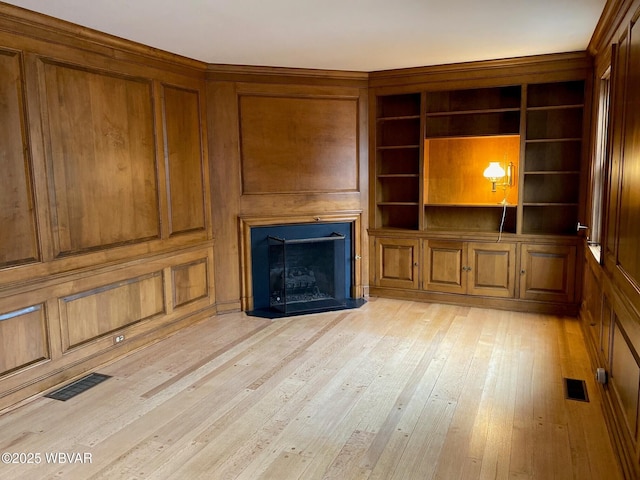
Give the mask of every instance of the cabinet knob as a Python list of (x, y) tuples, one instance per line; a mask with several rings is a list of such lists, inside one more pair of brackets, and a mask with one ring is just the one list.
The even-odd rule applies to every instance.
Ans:
[(413, 266), (414, 265), (416, 267), (419, 265), (418, 262), (414, 262)]
[(524, 275), (526, 272), (523, 268), (520, 272), (521, 275)]

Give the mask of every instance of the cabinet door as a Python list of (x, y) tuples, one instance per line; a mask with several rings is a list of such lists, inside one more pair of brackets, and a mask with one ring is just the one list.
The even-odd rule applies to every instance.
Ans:
[(418, 240), (406, 239), (384, 238), (375, 238), (376, 270), (376, 285), (384, 287), (409, 288), (418, 289), (418, 260), (419, 244)]
[(481, 295), (498, 297), (513, 298), (515, 294), (516, 256), (516, 245), (508, 243), (469, 243), (467, 247), (468, 261), (466, 267), (466, 272), (468, 279), (468, 286), (467, 293), (473, 295)]
[(467, 259), (465, 242), (430, 240), (424, 240), (424, 289), (434, 291), (449, 293), (466, 293), (466, 286), (467, 282), (466, 267)]
[(524, 299), (571, 303), (574, 299), (576, 246), (523, 244), (521, 254), (520, 297)]

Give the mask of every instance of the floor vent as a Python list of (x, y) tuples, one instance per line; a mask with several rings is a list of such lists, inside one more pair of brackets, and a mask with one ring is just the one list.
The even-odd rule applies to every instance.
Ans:
[(565, 398), (571, 400), (581, 401), (588, 402), (588, 396), (585, 381), (576, 379), (564, 378), (565, 390)]
[(112, 377), (107, 375), (95, 373), (93, 373), (44, 396), (46, 397), (62, 401), (66, 401), (104, 381), (105, 380)]

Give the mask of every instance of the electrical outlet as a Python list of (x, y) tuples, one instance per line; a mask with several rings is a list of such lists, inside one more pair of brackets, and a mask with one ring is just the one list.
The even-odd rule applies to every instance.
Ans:
[(119, 343), (124, 341), (125, 337), (124, 335), (119, 335), (115, 337), (114, 338), (114, 343)]
[(596, 381), (601, 384), (604, 385), (607, 383), (608, 379), (608, 375), (606, 369), (602, 368), (597, 368), (596, 373)]

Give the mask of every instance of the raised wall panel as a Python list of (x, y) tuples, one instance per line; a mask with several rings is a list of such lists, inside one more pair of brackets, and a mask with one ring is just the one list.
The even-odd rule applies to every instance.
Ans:
[(43, 305), (35, 305), (13, 311), (0, 313), (0, 376), (43, 359), (49, 358), (49, 351), (46, 339), (46, 325)]
[(597, 347), (601, 359), (607, 361), (608, 347), (607, 345), (607, 353), (603, 355), (604, 351), (603, 347), (605, 340), (605, 334), (607, 341), (611, 336), (605, 332), (605, 325), (611, 325), (605, 318), (605, 308), (607, 300), (600, 290), (600, 285), (601, 281), (599, 273), (599, 266), (596, 261), (591, 252), (587, 249), (583, 265), (583, 292), (581, 308), (581, 315), (585, 321), (593, 345)]
[(621, 408), (624, 413), (627, 427), (632, 438), (636, 438), (637, 423), (638, 417), (638, 394), (640, 383), (640, 368), (616, 320), (614, 331), (612, 359), (611, 381)]
[(173, 297), (173, 304), (175, 308), (190, 302), (207, 296), (209, 286), (208, 278), (207, 259), (205, 258), (191, 263), (172, 267)]
[(169, 202), (170, 222), (170, 234), (205, 228), (203, 151), (201, 137), (202, 127), (200, 123), (200, 101), (198, 92), (173, 87), (163, 86), (164, 100), (165, 157), (167, 174), (167, 190)]
[(358, 181), (359, 160), (358, 131), (358, 99), (252, 95), (246, 94), (239, 96), (241, 165), (243, 194), (277, 193), (328, 192), (358, 191)]
[(612, 268), (616, 260), (619, 212), (620, 184), (620, 175), (624, 152), (623, 146), (624, 142), (624, 137), (623, 133), (627, 75), (628, 38), (626, 34), (618, 41), (617, 48), (613, 49), (614, 55), (612, 60), (613, 76), (612, 94), (613, 98), (611, 125), (611, 150), (609, 170), (609, 186), (607, 190), (606, 221), (606, 236), (604, 244), (605, 252), (605, 261), (608, 267)]
[(624, 106), (625, 123), (624, 134), (624, 157), (621, 174), (620, 210), (618, 244), (618, 264), (624, 271), (626, 276), (639, 288), (640, 282), (640, 250), (637, 245), (640, 237), (640, 223), (637, 218), (640, 213), (640, 88), (636, 88), (640, 84), (640, 27), (637, 22), (631, 27), (629, 42), (629, 55), (627, 75), (627, 86), (635, 88), (627, 88)]
[(64, 297), (59, 300), (61, 309), (63, 328), (63, 338), (65, 332), (67, 341), (65, 347), (71, 348), (110, 332), (149, 318), (165, 312), (162, 272), (156, 272), (150, 274), (103, 286)]
[(151, 81), (113, 75), (52, 63), (43, 62), (42, 69), (44, 73), (51, 177), (52, 215), (58, 254), (64, 254), (145, 240), (159, 236), (159, 214), (156, 169), (154, 122)]
[(600, 341), (600, 350), (608, 368), (611, 368), (611, 344), (612, 338), (613, 318), (614, 314), (611, 305), (607, 296), (603, 294), (602, 305), (602, 315), (601, 317), (602, 329)]
[[(0, 228), (0, 411), (144, 346), (216, 312), (214, 284), (212, 231), (204, 99), (207, 64), (141, 46), (8, 6), (0, 8)], [(172, 266), (185, 265), (175, 270), (179, 309), (173, 308)], [(126, 338), (114, 345), (114, 333)], [(227, 254), (233, 242), (222, 243)], [(231, 133), (239, 131), (237, 120)]]
[(27, 141), (22, 85), (24, 81), (21, 66), (21, 55), (0, 50), (0, 165), (2, 171), (0, 177), (0, 267), (28, 262), (38, 258), (38, 251), (34, 217), (33, 198)]

